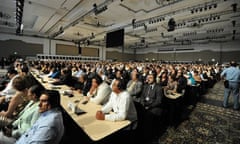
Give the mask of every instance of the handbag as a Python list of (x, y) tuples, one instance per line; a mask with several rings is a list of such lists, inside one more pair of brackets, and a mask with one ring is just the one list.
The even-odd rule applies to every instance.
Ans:
[(229, 81), (227, 80), (224, 81), (224, 86), (225, 88), (229, 88)]

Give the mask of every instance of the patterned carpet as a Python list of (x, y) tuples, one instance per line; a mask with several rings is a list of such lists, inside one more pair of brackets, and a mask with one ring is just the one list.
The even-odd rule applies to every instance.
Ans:
[[(217, 101), (221, 101), (222, 103), (223, 99), (224, 91), (223, 81), (220, 81), (216, 83), (213, 88), (208, 89), (208, 90), (207, 94), (206, 94), (202, 96), (206, 102), (211, 101), (209, 100)], [(231, 95), (229, 98), (229, 102), (230, 106), (232, 102), (233, 104), (233, 98)]]
[[(160, 137), (159, 142), (161, 144), (240, 144), (240, 111), (235, 111), (230, 108), (227, 109), (220, 107), (219, 103), (222, 103), (223, 95), (223, 87), (222, 82), (218, 82), (213, 88), (209, 90), (207, 94), (203, 96), (205, 103), (199, 102), (190, 114), (187, 119), (180, 124), (176, 129), (172, 128), (168, 128), (166, 132)], [(217, 101), (217, 105), (215, 102), (208, 103), (208, 101)], [(231, 99), (230, 102), (232, 101), (232, 97)]]

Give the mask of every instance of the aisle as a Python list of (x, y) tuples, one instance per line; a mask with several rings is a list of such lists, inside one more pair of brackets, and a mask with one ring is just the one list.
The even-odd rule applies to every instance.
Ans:
[[(211, 105), (220, 106), (221, 108), (222, 104), (224, 95), (224, 90), (223, 81), (220, 81), (216, 83), (213, 88), (208, 89), (208, 92), (204, 95), (202, 96), (201, 101), (202, 103), (206, 103)], [(233, 98), (231, 95), (229, 98), (229, 105), (232, 109), (233, 103)]]
[(240, 143), (240, 111), (232, 110), (232, 97), (230, 97), (230, 108), (225, 108), (221, 107), (223, 96), (223, 90), (224, 90), (222, 82), (217, 82), (212, 89), (209, 89), (208, 93), (202, 96), (201, 102), (198, 102), (197, 106), (193, 109), (187, 119), (182, 122), (176, 129), (172, 128), (168, 128), (166, 132), (159, 138), (159, 144), (168, 144), (175, 143), (173, 144), (192, 143), (206, 143), (231, 144)]

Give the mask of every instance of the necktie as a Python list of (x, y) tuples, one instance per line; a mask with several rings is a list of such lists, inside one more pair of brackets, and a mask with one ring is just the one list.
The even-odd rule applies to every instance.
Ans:
[(152, 89), (152, 85), (150, 85), (148, 86), (147, 95), (145, 99), (147, 101), (151, 100), (150, 99), (149, 97), (151, 89)]

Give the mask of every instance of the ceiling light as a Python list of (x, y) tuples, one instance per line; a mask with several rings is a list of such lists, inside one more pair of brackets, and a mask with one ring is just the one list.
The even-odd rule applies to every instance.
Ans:
[(168, 22), (168, 31), (174, 31), (175, 29), (176, 23), (174, 19), (172, 18), (170, 18)]
[(233, 10), (235, 13), (237, 10), (237, 3), (233, 3), (235, 4), (232, 4)]
[(236, 23), (236, 21), (234, 19), (232, 22), (233, 27), (235, 27)]
[(23, 31), (23, 29), (24, 25), (22, 23), (20, 26), (20, 30)]
[(214, 8), (217, 8), (217, 4), (214, 4)]
[(137, 19), (132, 19), (132, 25), (134, 25), (136, 20)]

